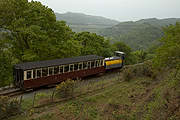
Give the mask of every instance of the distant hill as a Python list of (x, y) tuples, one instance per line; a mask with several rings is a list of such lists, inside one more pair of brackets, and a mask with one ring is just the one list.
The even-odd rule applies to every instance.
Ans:
[(136, 22), (139, 23), (149, 23), (149, 24), (157, 26), (162, 27), (172, 24), (175, 24), (178, 20), (180, 23), (180, 18), (171, 18), (163, 19), (151, 18), (149, 19), (143, 19)]
[(140, 49), (146, 49), (152, 46), (153, 45), (158, 44), (158, 41), (156, 40), (160, 39), (163, 34), (162, 28), (171, 24), (175, 24), (178, 20), (180, 23), (180, 19), (176, 18), (162, 19), (151, 18), (149, 19), (143, 19), (135, 22), (131, 21), (127, 22), (122, 22), (117, 25), (107, 28), (100, 30), (98, 34), (102, 35), (106, 37), (110, 37), (114, 39), (114, 41), (122, 41), (129, 45), (129, 46), (135, 50)]
[(175, 24), (178, 20), (180, 23), (180, 18), (174, 18), (160, 19), (154, 18), (146, 19), (142, 19), (138, 21), (133, 22), (133, 21), (124, 22), (120, 22), (102, 17), (98, 16), (86, 15), (87, 14), (77, 13), (68, 12), (63, 14), (55, 13), (56, 15), (57, 20), (64, 20), (71, 27), (73, 31), (78, 32), (87, 31), (96, 33), (105, 37), (113, 38), (111, 42), (120, 41), (122, 41), (129, 45), (129, 46), (135, 50), (142, 49), (146, 49), (154, 45), (158, 45), (158, 39), (162, 38), (163, 33), (162, 28), (171, 24)]
[(69, 12), (62, 14), (58, 13), (54, 13), (56, 14), (56, 18), (57, 20), (61, 20), (66, 21), (66, 23), (74, 30), (72, 31), (79, 32), (84, 31), (95, 32), (99, 31), (101, 29), (111, 27), (118, 24), (119, 22), (114, 20), (108, 19), (103, 17), (97, 16), (88, 15), (80, 13), (76, 13)]

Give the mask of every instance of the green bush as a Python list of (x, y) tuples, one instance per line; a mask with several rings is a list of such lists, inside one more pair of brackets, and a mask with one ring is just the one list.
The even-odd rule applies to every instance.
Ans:
[(61, 97), (66, 97), (64, 98), (68, 97), (73, 96), (75, 84), (76, 82), (73, 80), (69, 79), (65, 81), (64, 81), (58, 85), (56, 87), (56, 95), (57, 95)]
[(124, 80), (126, 81), (130, 81), (134, 76), (134, 75), (131, 69), (125, 69), (123, 75)]
[(146, 61), (146, 62), (134, 65), (131, 65), (125, 68), (124, 68), (123, 72), (123, 76), (125, 81), (130, 81), (132, 78), (137, 77), (142, 77), (144, 76), (149, 77), (155, 79), (156, 79), (158, 72), (157, 70), (152, 67), (152, 62), (150, 61)]
[(9, 97), (5, 96), (0, 96), (0, 119), (3, 119), (15, 114), (20, 113), (21, 108), (19, 104), (18, 100), (14, 99), (10, 99)]

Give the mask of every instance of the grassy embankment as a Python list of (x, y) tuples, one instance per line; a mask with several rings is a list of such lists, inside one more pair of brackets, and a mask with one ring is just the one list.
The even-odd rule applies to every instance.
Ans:
[[(150, 120), (163, 120), (167, 119), (172, 120), (180, 119), (180, 83), (179, 76), (174, 77), (173, 71), (154, 72), (148, 65), (141, 64), (137, 66), (131, 66), (119, 74), (113, 74), (109, 76), (102, 76), (97, 79), (103, 79), (103, 81), (95, 82), (91, 82), (88, 84), (84, 84), (79, 87), (75, 89), (74, 96), (78, 95), (80, 92), (84, 94), (77, 97), (73, 99), (67, 100), (60, 102), (56, 102), (52, 104), (42, 105), (40, 107), (36, 107), (32, 109), (25, 115), (19, 115), (12, 118), (18, 120), (24, 119), (43, 120), (50, 120), (48, 119), (57, 120), (112, 120), (137, 120), (141, 119)], [(37, 105), (46, 100), (38, 99)], [(87, 92), (92, 91), (94, 92)]]

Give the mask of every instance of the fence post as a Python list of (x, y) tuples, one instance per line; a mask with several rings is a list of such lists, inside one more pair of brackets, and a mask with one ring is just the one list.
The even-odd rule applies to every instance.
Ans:
[(21, 106), (22, 100), (23, 99), (23, 95), (21, 95), (19, 103), (20, 107)]
[(54, 89), (51, 97), (51, 101), (53, 102), (55, 91), (57, 89)]
[(36, 92), (34, 92), (33, 103), (33, 108), (34, 106), (36, 94)]

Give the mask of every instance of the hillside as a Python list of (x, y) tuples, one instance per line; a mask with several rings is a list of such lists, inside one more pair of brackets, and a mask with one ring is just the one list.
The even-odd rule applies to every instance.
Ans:
[(63, 14), (58, 13), (54, 13), (56, 14), (56, 18), (57, 20), (61, 20), (66, 21), (68, 25), (72, 28), (73, 31), (77, 32), (86, 31), (93, 32), (97, 32), (99, 29), (111, 27), (119, 23), (118, 21), (113, 20), (98, 16), (86, 15), (87, 14), (77, 13), (68, 12)]
[(131, 21), (127, 22), (122, 22), (112, 27), (103, 29), (100, 32), (99, 30), (99, 34), (104, 36), (107, 37), (111, 37), (115, 40), (113, 41), (122, 41), (129, 45), (129, 46), (135, 50), (140, 49), (146, 49), (155, 44), (158, 44), (158, 41), (156, 40), (160, 39), (163, 34), (162, 27), (164, 27), (171, 24), (175, 24), (177, 22), (175, 21), (180, 21), (180, 19), (174, 18), (164, 19), (160, 19), (152, 18), (150, 19), (143, 19), (135, 22)]
[(124, 22), (120, 22), (102, 17), (98, 16), (93, 16), (80, 13), (76, 13), (68, 12), (63, 14), (55, 13), (56, 15), (56, 19), (58, 20), (62, 20), (66, 21), (69, 26), (71, 27), (74, 32), (78, 32), (87, 31), (96, 33), (105, 37), (113, 38), (112, 39), (112, 43), (116, 41), (122, 41), (129, 45), (133, 50), (143, 49), (147, 49), (150, 47), (159, 43), (158, 40), (162, 37), (163, 33), (162, 27), (163, 27), (167, 26), (171, 24), (175, 24), (178, 21), (180, 21), (180, 18), (174, 18), (160, 19), (154, 18), (146, 19), (142, 19), (138, 21), (133, 22), (133, 21)]
[[(78, 120), (180, 120), (180, 96), (179, 77), (172, 77), (174, 72), (173, 70), (158, 72), (156, 78), (153, 74), (147, 74), (152, 71), (151, 67), (146, 64), (139, 64), (135, 65), (129, 66), (119, 73), (111, 73), (89, 80), (82, 81), (78, 84), (74, 90), (73, 97), (65, 99), (57, 97), (55, 99), (52, 103), (51, 98), (52, 91), (42, 93), (38, 93), (35, 102), (34, 106), (36, 107), (32, 108), (32, 99), (24, 99), (22, 104), (25, 109), (24, 114), (20, 114), (13, 117), (9, 120), (25, 120), (23, 119), (32, 120), (30, 119), (39, 120)], [(180, 75), (179, 71), (177, 76)], [(146, 71), (146, 74), (143, 72)]]

